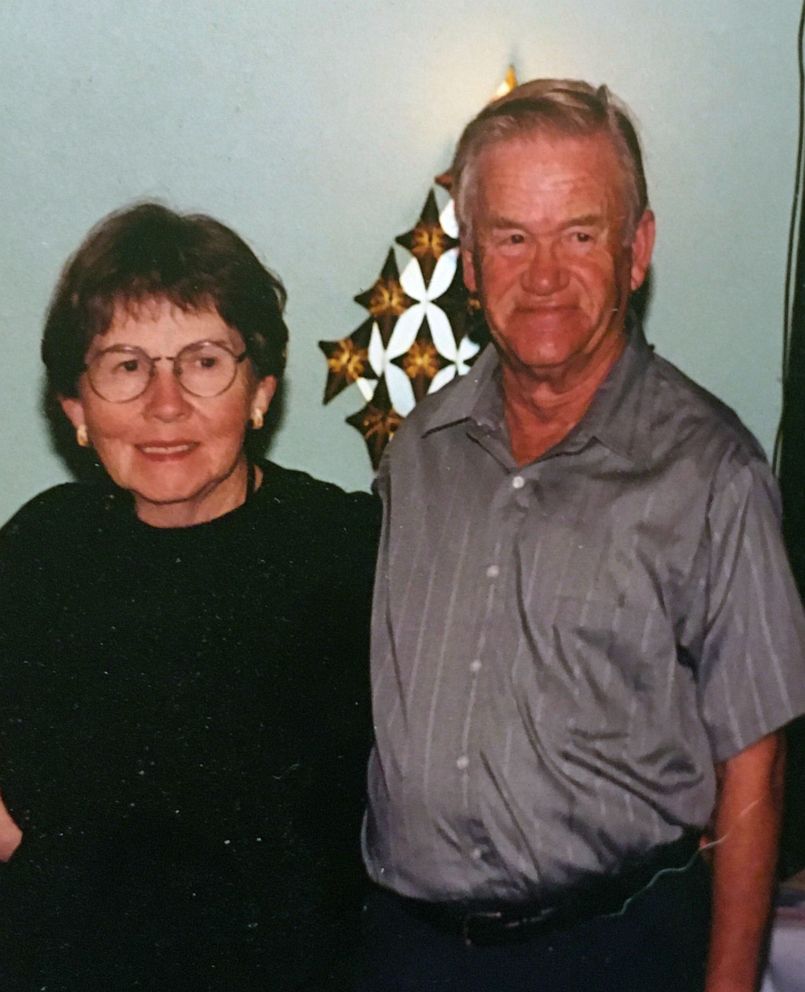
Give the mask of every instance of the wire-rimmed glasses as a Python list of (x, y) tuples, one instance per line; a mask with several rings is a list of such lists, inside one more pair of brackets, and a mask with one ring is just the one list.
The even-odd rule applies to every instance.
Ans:
[(194, 397), (212, 398), (226, 391), (234, 381), (238, 366), (246, 357), (247, 351), (237, 354), (221, 342), (201, 341), (184, 346), (175, 356), (151, 356), (139, 347), (125, 345), (113, 346), (96, 353), (84, 367), (90, 386), (99, 397), (113, 403), (129, 402), (144, 394), (155, 374), (157, 362), (164, 361), (172, 362), (172, 371), (182, 389)]

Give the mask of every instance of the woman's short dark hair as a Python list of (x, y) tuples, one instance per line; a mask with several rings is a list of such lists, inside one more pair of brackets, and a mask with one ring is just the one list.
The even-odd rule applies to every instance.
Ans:
[(42, 343), (42, 355), (52, 393), (63, 396), (76, 396), (87, 350), (94, 337), (107, 331), (120, 308), (136, 314), (138, 306), (163, 299), (185, 312), (213, 310), (241, 336), (258, 377), (283, 375), (288, 333), (282, 314), (287, 295), (279, 279), (265, 268), (248, 245), (231, 229), (205, 214), (179, 214), (158, 203), (147, 202), (109, 214), (95, 226), (62, 271), (47, 314)]

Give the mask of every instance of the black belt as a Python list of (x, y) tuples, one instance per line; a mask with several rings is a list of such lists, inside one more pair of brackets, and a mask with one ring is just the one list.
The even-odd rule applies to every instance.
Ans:
[(698, 848), (699, 836), (685, 835), (677, 841), (654, 849), (616, 874), (587, 881), (551, 896), (550, 901), (497, 905), (485, 903), (451, 902), (436, 903), (393, 895), (407, 914), (445, 933), (461, 937), (467, 945), (484, 946), (524, 942), (546, 932), (567, 928), (596, 917), (620, 912), (628, 900), (647, 886), (659, 872), (669, 869), (681, 869), (688, 865)]

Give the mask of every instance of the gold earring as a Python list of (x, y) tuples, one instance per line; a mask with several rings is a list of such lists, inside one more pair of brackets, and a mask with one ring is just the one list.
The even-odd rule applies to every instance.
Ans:
[(87, 428), (85, 424), (79, 424), (76, 429), (76, 441), (79, 447), (86, 448), (90, 447), (90, 442)]
[(251, 419), (251, 425), (254, 430), (260, 430), (264, 424), (264, 413), (256, 406), (252, 411), (250, 421)]

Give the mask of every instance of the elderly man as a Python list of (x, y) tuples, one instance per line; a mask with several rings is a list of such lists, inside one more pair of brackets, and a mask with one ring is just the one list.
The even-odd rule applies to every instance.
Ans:
[(422, 403), (399, 431), (378, 474), (386, 517), (375, 603), (373, 676), (377, 743), (370, 765), (370, 802), (364, 838), (366, 864), (376, 887), (367, 905), (367, 990), (618, 992), (751, 992), (755, 987), (775, 863), (783, 756), (778, 730), (805, 707), (805, 624), (780, 543), (776, 489), (759, 446), (730, 410), (653, 352), (628, 306), (651, 262), (656, 221), (648, 206), (639, 144), (628, 115), (607, 90), (572, 81), (538, 80), (519, 87), (478, 115), (461, 136), (453, 168), (466, 285), (479, 297), (494, 341), (467, 377)]

